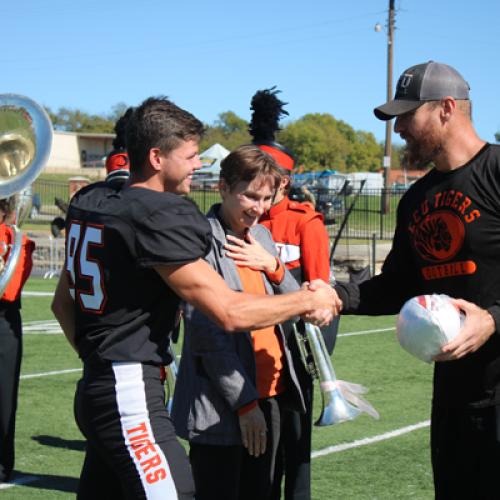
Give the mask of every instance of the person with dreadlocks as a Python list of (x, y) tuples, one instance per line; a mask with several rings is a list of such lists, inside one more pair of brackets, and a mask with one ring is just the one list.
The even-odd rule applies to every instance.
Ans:
[[(34, 242), (23, 234), (22, 239), (20, 254), (12, 275), (0, 299), (0, 484), (9, 481), (14, 467), (15, 455), (15, 426), (22, 354), (21, 291), (30, 274), (32, 267), (32, 256), (35, 246)], [(0, 259), (1, 267), (4, 267), (12, 249), (10, 248), (14, 240), (14, 233), (10, 225), (15, 221), (16, 213), (15, 209), (16, 195), (0, 201), (0, 241), (4, 248), (4, 253)]]
[[(289, 113), (282, 107), (286, 104), (277, 98), (279, 91), (274, 88), (259, 91), (252, 97), (251, 108), (253, 112), (249, 131), (253, 138), (253, 143), (274, 158), (280, 168), (282, 177), (270, 210), (261, 217), (260, 223), (270, 230), (281, 260), (299, 283), (319, 279), (329, 283), (330, 279), (329, 250), (329, 239), (321, 214), (315, 211), (310, 202), (299, 202), (290, 200), (288, 196), (291, 185), (291, 176), (296, 163), (296, 158), (290, 150), (275, 141), (275, 134), (279, 129), (279, 118)], [(312, 380), (302, 363), (297, 343), (290, 324), (285, 330), (288, 337), (287, 341), (293, 354), (297, 371), (306, 402), (306, 414), (290, 409), (284, 410), (282, 435), (283, 455), (281, 462), (277, 460), (273, 498), (280, 498), (282, 478), (285, 474), (285, 499), (310, 499), (310, 467), (313, 389)], [(333, 349), (339, 321), (334, 320), (329, 326), (322, 329), (325, 343), (331, 355)], [(235, 243), (229, 249), (239, 255), (249, 251), (247, 245)]]

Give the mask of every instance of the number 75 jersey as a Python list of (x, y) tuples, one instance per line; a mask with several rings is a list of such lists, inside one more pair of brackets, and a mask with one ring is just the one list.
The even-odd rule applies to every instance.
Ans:
[(158, 364), (168, 362), (167, 354), (168, 333), (174, 329), (179, 303), (179, 299), (154, 270), (155, 266), (182, 265), (204, 257), (210, 245), (210, 226), (194, 204), (174, 194), (157, 192), (142, 188), (128, 187), (118, 191), (107, 183), (97, 183), (81, 190), (72, 199), (66, 222), (66, 246), (65, 267), (75, 308), (75, 327), (77, 347), (81, 358), (89, 362), (112, 361), (134, 361)]

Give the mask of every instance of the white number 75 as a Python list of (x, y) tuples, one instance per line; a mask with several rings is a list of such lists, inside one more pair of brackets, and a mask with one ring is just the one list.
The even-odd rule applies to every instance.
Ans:
[(104, 289), (103, 274), (101, 266), (99, 262), (89, 256), (89, 249), (93, 246), (103, 246), (103, 226), (91, 225), (84, 226), (80, 223), (76, 221), (72, 221), (68, 232), (66, 244), (66, 269), (70, 277), (70, 292), (74, 300), (78, 301), (83, 310), (96, 313), (102, 313), (107, 297)]

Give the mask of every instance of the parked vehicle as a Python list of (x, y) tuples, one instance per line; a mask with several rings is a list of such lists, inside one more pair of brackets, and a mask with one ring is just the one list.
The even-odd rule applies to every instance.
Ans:
[(339, 191), (318, 186), (311, 187), (300, 185), (292, 185), (289, 194), (289, 198), (296, 201), (303, 202), (308, 201), (312, 203), (317, 211), (323, 214), (324, 218), (325, 224), (331, 224), (335, 223), (335, 220), (344, 209), (344, 201)]
[(412, 183), (406, 183), (396, 182), (392, 185), (391, 189), (393, 193), (402, 193), (406, 192)]
[(218, 188), (219, 176), (210, 174), (194, 174), (191, 184), (191, 189), (198, 190), (214, 190)]

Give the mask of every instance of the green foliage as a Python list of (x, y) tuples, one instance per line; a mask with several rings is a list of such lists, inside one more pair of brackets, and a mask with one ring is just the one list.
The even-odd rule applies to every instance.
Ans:
[[(296, 154), (305, 171), (334, 169), (343, 172), (366, 171), (377, 171), (382, 167), (383, 146), (378, 143), (372, 133), (354, 129), (344, 121), (336, 119), (328, 113), (310, 113), (287, 125), (277, 135), (277, 140)], [(81, 110), (62, 107), (56, 112), (47, 109), (56, 130), (80, 132), (113, 133), (116, 120), (127, 110), (127, 104), (121, 102), (114, 105), (108, 115), (92, 115)], [(206, 132), (200, 144), (201, 151), (218, 142), (231, 151), (240, 145), (251, 143), (251, 137), (248, 131), (248, 122), (232, 111), (226, 111), (219, 114), (217, 120), (212, 124), (206, 126)], [(399, 168), (401, 147), (396, 146), (393, 150), (392, 167)]]
[(248, 131), (248, 123), (233, 112), (232, 111), (228, 111), (220, 114), (218, 119), (215, 123), (216, 126), (221, 128), (224, 132), (228, 134), (235, 133), (243, 133)]
[(381, 148), (380, 144), (376, 142), (375, 138), (372, 133), (361, 131), (357, 131), (354, 140), (351, 144), (351, 153), (348, 154), (346, 162), (349, 167), (349, 171), (363, 170), (375, 172), (379, 170), (381, 166)]
[(114, 128), (116, 120), (121, 117), (128, 107), (126, 103), (120, 102), (111, 107), (111, 111), (108, 115), (90, 114), (82, 110), (65, 107), (61, 107), (56, 113), (47, 108), (47, 111), (56, 130), (89, 133), (114, 133)]
[(247, 144), (251, 142), (251, 138), (248, 132), (248, 123), (233, 112), (229, 111), (219, 114), (215, 124), (207, 126), (205, 134), (200, 145), (200, 150), (203, 151), (215, 143), (219, 143), (229, 150), (232, 150), (243, 144)]
[(62, 107), (54, 114), (49, 108), (48, 112), (55, 129), (63, 131), (84, 132), (107, 133), (113, 133), (114, 121), (108, 118), (98, 115), (92, 115), (80, 110)]
[(401, 167), (401, 159), (402, 159), (405, 146), (401, 145), (394, 145), (393, 143), (392, 147), (391, 164), (391, 168), (396, 169), (400, 169)]
[(111, 112), (108, 117), (111, 120), (115, 123), (119, 118), (124, 115), (129, 106), (125, 103), (124, 102), (120, 102), (112, 106), (111, 111)]
[(500, 142), (500, 132), (496, 132), (498, 133), (495, 133), (495, 138), (496, 142)]
[(300, 164), (304, 164), (305, 170), (323, 170), (332, 169), (346, 171), (345, 152), (350, 150), (350, 145), (347, 138), (342, 133), (332, 115), (316, 113), (308, 114), (296, 121), (291, 123), (280, 132), (278, 140), (298, 156)]
[(304, 166), (305, 171), (330, 169), (345, 172), (365, 170), (376, 171), (381, 167), (382, 149), (372, 133), (355, 130), (345, 122), (337, 120), (331, 115), (327, 113), (308, 114), (296, 121), (289, 124), (280, 132), (278, 140), (297, 155), (300, 164)]

